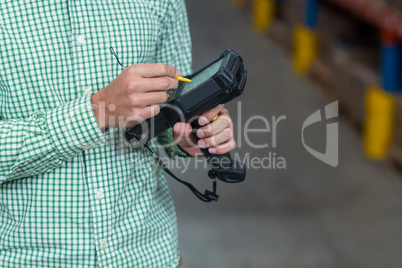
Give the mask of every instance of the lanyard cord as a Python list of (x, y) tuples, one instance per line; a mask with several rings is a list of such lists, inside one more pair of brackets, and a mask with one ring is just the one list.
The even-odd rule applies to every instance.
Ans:
[(120, 62), (120, 61), (113, 47), (110, 47), (109, 49), (112, 54), (116, 59), (119, 64), (120, 65), (124, 68), (128, 67), (124, 65)]
[(188, 187), (193, 193), (194, 195), (202, 201), (205, 202), (217, 201), (219, 197), (216, 193), (217, 187), (217, 182), (215, 177), (213, 180), (213, 192), (206, 190), (204, 194), (203, 194), (196, 189), (193, 185), (180, 179), (171, 172), (166, 166), (157, 154), (146, 144), (143, 146), (148, 149), (152, 154), (159, 165), (163, 168), (165, 172), (169, 174), (172, 178)]

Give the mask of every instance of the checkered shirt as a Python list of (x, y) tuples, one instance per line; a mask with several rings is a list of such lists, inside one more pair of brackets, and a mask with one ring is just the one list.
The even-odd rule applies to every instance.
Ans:
[[(124, 129), (111, 128), (105, 133), (99, 129), (91, 105), (91, 95), (105, 87), (123, 71), (109, 51), (109, 47), (113, 46), (123, 64), (133, 64), (162, 62), (175, 67), (184, 74), (191, 73), (191, 44), (184, 0), (0, 0), (0, 256), (0, 267), (176, 267), (179, 262), (178, 238), (175, 209), (163, 172), (157, 168), (151, 154), (143, 149), (133, 149), (125, 145), (123, 137)], [(172, 132), (168, 131), (150, 142), (151, 147), (172, 142)], [(165, 149), (171, 155), (186, 156), (175, 144)]]

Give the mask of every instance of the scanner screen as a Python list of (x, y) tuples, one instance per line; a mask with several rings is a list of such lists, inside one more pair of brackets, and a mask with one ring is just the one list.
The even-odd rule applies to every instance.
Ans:
[(184, 86), (183, 92), (187, 92), (194, 89), (201, 84), (217, 73), (221, 65), (222, 61), (221, 59), (205, 69), (195, 76), (194, 76), (191, 78), (192, 82), (186, 83), (185, 88)]

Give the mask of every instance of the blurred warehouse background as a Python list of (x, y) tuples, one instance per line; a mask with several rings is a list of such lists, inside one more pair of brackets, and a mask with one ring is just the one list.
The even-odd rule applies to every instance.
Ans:
[[(194, 197), (188, 189), (168, 178), (177, 208), (181, 250), (185, 268), (226, 267), (234, 268), (351, 267), (402, 267), (402, 195), (400, 183), (402, 178), (402, 121), (400, 67), (402, 28), (402, 0), (367, 0), (187, 0), (187, 5), (193, 41), (194, 70), (204, 65), (228, 48), (234, 49), (243, 57), (250, 76), (244, 94), (238, 99), (227, 106), (233, 117), (236, 136), (239, 146), (235, 153), (249, 164), (248, 174), (245, 182), (240, 184), (218, 184), (218, 191), (221, 197), (217, 203), (204, 204)], [(338, 100), (340, 117), (327, 121), (322, 111), (323, 120), (304, 129), (304, 142), (310, 147), (325, 154), (327, 123), (339, 123), (339, 164), (336, 168), (326, 164), (312, 156), (303, 145), (302, 136), (303, 123), (311, 114)], [(174, 172), (202, 189), (211, 188), (207, 172), (194, 158), (187, 169), (176, 160), (177, 167)], [(244, 133), (245, 124), (254, 129), (266, 129), (266, 123), (261, 117), (272, 123), (272, 119), (282, 118), (277, 127), (275, 138), (271, 125), (271, 131)], [(270, 167), (250, 166), (250, 158), (263, 159), (269, 157)], [(285, 166), (277, 166), (279, 161), (285, 161)], [(253, 116), (259, 118), (247, 122)]]

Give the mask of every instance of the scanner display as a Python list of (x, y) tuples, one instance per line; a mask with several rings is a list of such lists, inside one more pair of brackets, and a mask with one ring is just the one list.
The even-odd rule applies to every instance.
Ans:
[(222, 63), (223, 59), (221, 59), (210, 66), (198, 74), (194, 76), (191, 78), (192, 82), (186, 83), (182, 93), (184, 93), (194, 89), (201, 84), (217, 73)]

